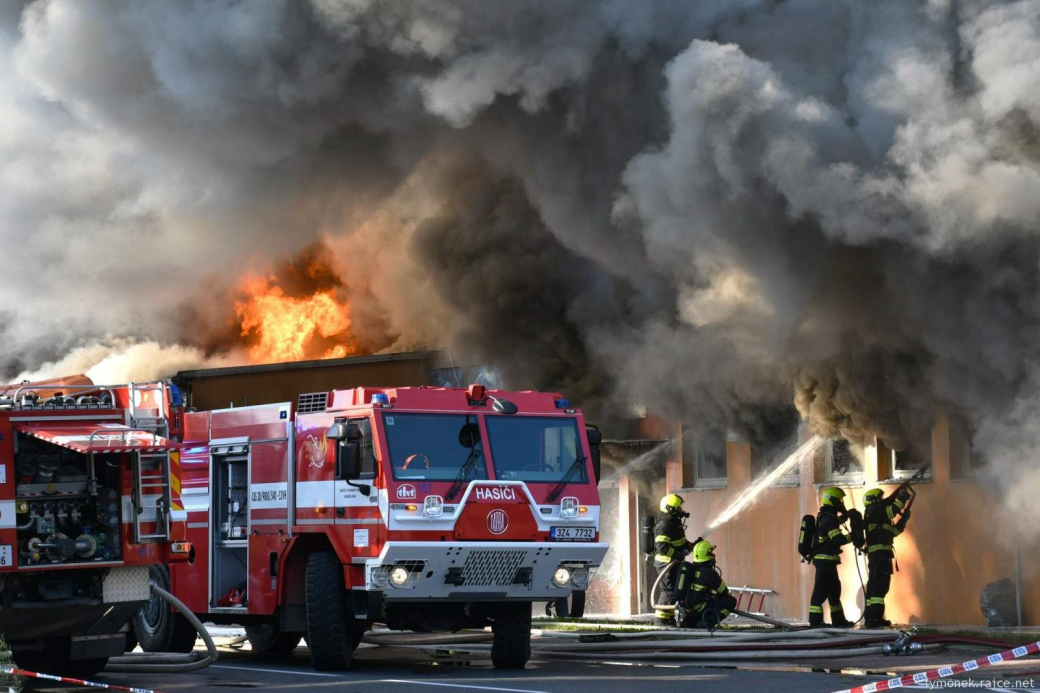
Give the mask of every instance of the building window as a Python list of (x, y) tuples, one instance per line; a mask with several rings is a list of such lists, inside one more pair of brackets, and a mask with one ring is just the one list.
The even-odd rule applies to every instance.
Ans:
[(751, 433), (751, 471), (753, 481), (772, 472), (782, 465), (787, 465), (784, 472), (772, 482), (772, 486), (797, 486), (800, 478), (800, 464), (791, 458), (805, 439), (807, 432), (807, 426), (801, 419), (797, 409), (790, 407), (774, 412), (764, 423)]
[(986, 460), (981, 453), (973, 444), (973, 431), (966, 421), (951, 417), (950, 422), (950, 471), (952, 479), (968, 479), (975, 478), (986, 467)]
[(852, 442), (840, 438), (831, 440), (829, 445), (825, 446), (824, 464), (825, 462), (824, 477), (827, 481), (859, 482), (863, 480), (863, 466), (864, 446), (860, 441)]
[[(908, 446), (902, 450), (892, 450), (879, 439), (878, 444), (878, 470), (879, 480), (901, 480), (914, 476), (921, 467), (930, 462), (930, 444), (921, 444), (917, 446)], [(931, 466), (923, 476), (924, 480), (930, 480), (932, 476)]]
[(684, 480), (690, 479), (693, 488), (724, 488), (727, 483), (727, 461), (726, 436), (721, 434), (697, 432), (684, 425), (682, 442), (683, 474)]

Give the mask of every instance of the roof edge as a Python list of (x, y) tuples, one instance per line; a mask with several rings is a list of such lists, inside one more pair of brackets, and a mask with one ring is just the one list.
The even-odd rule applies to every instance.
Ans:
[(430, 349), (430, 350), (399, 352), (333, 359), (325, 359), (253, 365), (179, 371), (173, 378), (178, 381), (189, 381), (197, 378), (235, 375), (239, 374), (299, 370), (314, 368), (387, 362), (393, 361), (438, 360), (445, 352), (440, 349)]

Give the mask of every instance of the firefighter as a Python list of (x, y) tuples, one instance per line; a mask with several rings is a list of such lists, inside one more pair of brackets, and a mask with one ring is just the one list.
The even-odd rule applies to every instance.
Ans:
[(823, 601), (829, 602), (832, 626), (842, 628), (852, 627), (852, 623), (846, 619), (840, 600), (841, 594), (841, 587), (838, 569), (842, 547), (851, 541), (851, 536), (842, 529), (841, 524), (845, 518), (844, 498), (846, 493), (837, 487), (829, 487), (823, 491), (820, 510), (817, 517), (815, 548), (812, 562), (815, 568), (815, 580), (810, 602), (809, 627), (823, 627)]
[[(715, 546), (705, 540), (700, 540), (693, 546), (692, 557), (694, 568), (692, 575), (692, 584), (687, 597), (684, 610), (695, 618), (697, 627), (716, 627), (736, 607), (736, 600), (730, 593), (720, 571), (716, 566)], [(686, 592), (682, 585), (678, 585), (679, 592)]]
[(885, 599), (890, 587), (894, 555), (893, 546), (894, 538), (902, 533), (910, 519), (911, 511), (906, 506), (910, 492), (901, 487), (893, 496), (886, 498), (879, 487), (864, 493), (867, 553), (868, 557), (868, 581), (866, 593), (865, 626), (871, 628), (889, 627), (892, 623), (884, 618)]
[[(683, 499), (676, 494), (668, 494), (661, 499), (660, 504), (661, 514), (654, 527), (655, 541), (655, 554), (654, 565), (659, 577), (663, 572), (667, 573), (660, 579), (660, 592), (656, 602), (660, 605), (675, 605), (676, 567), (689, 554), (696, 542), (686, 540), (684, 519), (689, 517), (689, 513), (682, 511)], [(672, 625), (675, 621), (673, 612), (658, 610), (656, 615), (661, 625)]]

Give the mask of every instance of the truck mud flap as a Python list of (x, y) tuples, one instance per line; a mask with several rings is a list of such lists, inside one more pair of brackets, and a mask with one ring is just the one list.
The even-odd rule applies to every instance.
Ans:
[(384, 596), (383, 591), (368, 591), (361, 589), (352, 589), (351, 593), (354, 615), (356, 619), (367, 620), (378, 620), (382, 615)]

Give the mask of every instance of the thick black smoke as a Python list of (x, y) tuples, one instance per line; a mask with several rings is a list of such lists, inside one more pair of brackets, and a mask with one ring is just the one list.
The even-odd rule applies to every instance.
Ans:
[(351, 300), (353, 327), (373, 350), (442, 343), (467, 359), (493, 360), (510, 369), (513, 386), (561, 389), (576, 397), (637, 398), (680, 420), (766, 431), (777, 407), (794, 402), (818, 432), (828, 435), (878, 434), (895, 448), (921, 445), (938, 410), (971, 421), (996, 470), (1012, 469), (1038, 434), (1008, 425), (1040, 409), (1040, 271), (1040, 1), (842, 2), (815, 0), (432, 2), (121, 2), (41, 0), (6, 8), (0, 18), (0, 240), (7, 249), (3, 371), (10, 377), (63, 357), (58, 369), (146, 345), (168, 365), (217, 357), (208, 327), (220, 323), (221, 300), (245, 273), (275, 266), (321, 240)]

